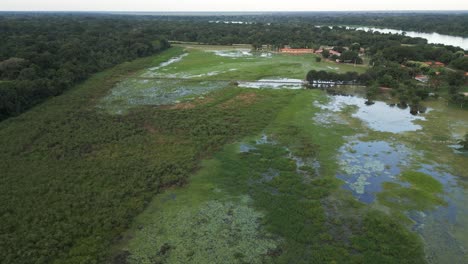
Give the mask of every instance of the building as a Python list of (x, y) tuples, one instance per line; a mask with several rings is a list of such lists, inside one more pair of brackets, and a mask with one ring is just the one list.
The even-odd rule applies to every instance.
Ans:
[(314, 50), (312, 49), (297, 49), (287, 48), (283, 48), (279, 50), (281, 53), (294, 54), (313, 54), (314, 52)]
[(441, 62), (435, 61), (436, 62), (429, 61), (424, 63), (428, 65), (431, 67), (445, 67), (445, 64)]
[(415, 79), (418, 81), (425, 83), (429, 81), (429, 77), (425, 75), (419, 75), (415, 76)]
[(329, 50), (330, 57), (331, 56), (335, 55), (339, 57), (341, 56), (341, 53), (337, 51), (331, 50)]

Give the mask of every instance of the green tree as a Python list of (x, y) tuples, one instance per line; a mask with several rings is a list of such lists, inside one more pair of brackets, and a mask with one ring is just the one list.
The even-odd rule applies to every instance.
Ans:
[(330, 54), (329, 50), (324, 49), (322, 53), (322, 56), (325, 58), (329, 58)]

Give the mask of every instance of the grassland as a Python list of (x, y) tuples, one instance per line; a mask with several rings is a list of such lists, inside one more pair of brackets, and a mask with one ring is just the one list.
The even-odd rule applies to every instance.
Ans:
[[(264, 78), (273, 77), (304, 79), (308, 71), (313, 70), (320, 70), (342, 72), (353, 71), (361, 73), (366, 70), (366, 66), (362, 65), (355, 66), (347, 64), (341, 64), (330, 62), (316, 62), (317, 55), (309, 54), (299, 56), (286, 54), (261, 52), (252, 54), (249, 50), (241, 49), (251, 54), (233, 53), (218, 46), (189, 45), (185, 47), (189, 53), (187, 58), (176, 65), (172, 65), (163, 71), (161, 75), (178, 74), (196, 75), (213, 72), (219, 72), (221, 73), (213, 76), (204, 76), (205, 79), (252, 80), (256, 80)], [(216, 55), (216, 51), (220, 54), (225, 56)]]

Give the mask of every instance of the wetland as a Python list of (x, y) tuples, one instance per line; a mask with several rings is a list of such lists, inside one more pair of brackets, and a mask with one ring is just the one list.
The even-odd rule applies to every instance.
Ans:
[[(114, 114), (122, 114), (121, 110), (143, 105), (175, 105), (171, 109), (189, 105), (194, 109), (210, 107), (240, 107), (257, 103), (258, 97), (267, 97), (277, 94), (289, 100), (287, 105), (270, 105), (278, 109), (277, 115), (257, 133), (251, 134), (225, 145), (220, 151), (203, 161), (200, 170), (192, 175), (185, 187), (168, 189), (154, 199), (126, 233), (118, 248), (128, 256), (128, 263), (207, 263), (211, 262), (254, 263), (274, 262), (317, 263), (331, 262), (440, 263), (461, 263), (467, 260), (468, 235), (466, 178), (467, 157), (456, 152), (451, 146), (461, 138), (468, 128), (468, 117), (464, 110), (451, 107), (437, 98), (426, 102), (428, 110), (415, 116), (408, 108), (397, 107), (389, 102), (378, 100), (369, 106), (353, 86), (348, 89), (354, 93), (346, 95), (331, 95), (322, 90), (300, 89), (297, 84), (302, 73), (296, 67), (289, 71), (291, 58), (278, 54), (264, 56), (242, 50), (227, 50), (192, 46), (180, 51), (182, 56), (143, 72), (137, 79), (129, 79), (117, 84), (98, 106)], [(293, 57), (294, 64), (309, 68), (340, 71), (349, 69), (316, 62), (308, 56)], [(217, 96), (227, 91), (238, 91), (237, 97), (214, 105)], [(278, 67), (262, 68), (265, 60), (278, 60)], [(169, 78), (144, 82), (146, 76), (164, 76)], [(125, 100), (116, 100), (116, 91), (124, 94)], [(207, 57), (207, 62), (199, 65), (198, 56)], [(175, 75), (178, 79), (177, 89), (171, 88)], [(251, 62), (256, 66), (256, 71), (245, 69)], [(245, 80), (237, 85), (227, 80)]]

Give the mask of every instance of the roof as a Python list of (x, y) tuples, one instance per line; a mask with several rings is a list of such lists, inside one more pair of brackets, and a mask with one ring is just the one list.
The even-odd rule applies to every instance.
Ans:
[(415, 79), (422, 82), (427, 82), (429, 80), (428, 76), (424, 75), (419, 75), (415, 76)]
[(441, 62), (437, 61), (433, 62), (431, 61), (427, 61), (429, 62), (423, 62), (426, 64), (430, 66), (445, 66), (445, 64)]

